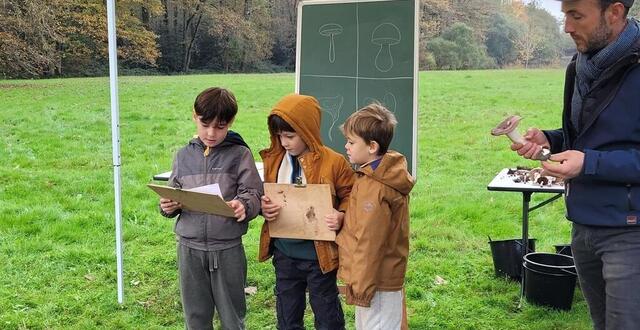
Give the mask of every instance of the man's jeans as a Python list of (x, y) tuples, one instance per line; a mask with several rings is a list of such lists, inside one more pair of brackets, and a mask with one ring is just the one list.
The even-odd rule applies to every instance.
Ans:
[(575, 261), (581, 288), (587, 302), (594, 325), (594, 329), (640, 329), (640, 227), (606, 227), (586, 226), (574, 223), (572, 231), (572, 251)]
[(295, 259), (287, 256), (274, 247), (273, 262), (276, 274), (276, 284), (275, 288), (278, 329), (283, 330), (293, 330), (304, 329), (303, 317), (306, 305), (305, 292), (308, 287), (309, 301), (314, 314), (314, 325), (316, 330), (339, 330), (344, 329), (345, 325), (343, 311), (338, 295), (336, 280), (336, 270), (322, 275), (318, 261)]

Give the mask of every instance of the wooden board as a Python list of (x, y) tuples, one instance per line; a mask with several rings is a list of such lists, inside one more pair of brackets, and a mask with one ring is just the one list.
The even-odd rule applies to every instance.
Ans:
[(273, 203), (282, 205), (279, 215), (272, 221), (268, 222), (270, 237), (318, 240), (331, 241), (335, 241), (335, 232), (328, 229), (324, 219), (325, 215), (335, 212), (332, 205), (330, 185), (326, 184), (311, 184), (301, 187), (291, 184), (264, 183), (265, 196), (269, 197)]
[(235, 217), (233, 209), (218, 195), (195, 191), (186, 190), (165, 186), (152, 184), (148, 184), (147, 186), (161, 196), (181, 203), (185, 209), (228, 217)]

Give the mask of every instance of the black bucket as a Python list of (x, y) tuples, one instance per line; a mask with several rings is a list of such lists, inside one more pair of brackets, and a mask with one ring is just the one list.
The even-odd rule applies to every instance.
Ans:
[[(489, 241), (494, 265), (495, 275), (498, 277), (507, 277), (513, 280), (520, 281), (522, 273), (522, 254), (523, 250), (522, 239), (514, 239), (494, 241), (489, 237)], [(535, 252), (535, 239), (528, 239), (528, 252)]]
[[(523, 264), (525, 271), (524, 290), (524, 294), (527, 300), (533, 304), (540, 305), (562, 310), (570, 310), (572, 305), (577, 276), (575, 272), (575, 267), (571, 265), (567, 265), (567, 261), (573, 258), (559, 254), (539, 253), (531, 253), (526, 255)], [(540, 263), (543, 259), (546, 264)]]
[(572, 256), (571, 244), (560, 244), (558, 245), (554, 245), (555, 249), (557, 254), (561, 254), (569, 256)]
[(531, 269), (538, 271), (554, 274), (564, 275), (565, 274), (575, 274), (576, 272), (573, 257), (562, 254), (542, 253), (530, 253), (524, 256), (524, 263)]

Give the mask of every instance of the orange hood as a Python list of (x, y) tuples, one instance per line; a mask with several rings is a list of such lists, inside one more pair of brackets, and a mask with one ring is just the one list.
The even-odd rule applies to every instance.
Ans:
[[(269, 116), (277, 115), (289, 124), (303, 140), (311, 152), (317, 152), (323, 145), (320, 135), (321, 111), (320, 105), (314, 97), (310, 96), (294, 94), (289, 94), (281, 99), (273, 108)], [(271, 141), (271, 146), (267, 151), (268, 153), (277, 152), (283, 150), (275, 133), (270, 131)]]

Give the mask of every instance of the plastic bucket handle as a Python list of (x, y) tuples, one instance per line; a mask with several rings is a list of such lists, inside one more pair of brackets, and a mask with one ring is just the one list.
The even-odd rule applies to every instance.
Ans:
[[(573, 265), (559, 266), (561, 265), (553, 265), (543, 264), (533, 261), (532, 261), (528, 258), (529, 254), (528, 254), (524, 256), (524, 261), (536, 266), (544, 268), (562, 269), (571, 268), (575, 268), (575, 261)], [(561, 256), (561, 258), (568, 258), (572, 260), (573, 262), (574, 258), (570, 256), (559, 254), (550, 254), (548, 255)], [(546, 253), (541, 252), (539, 253), (535, 253), (538, 254), (548, 254)]]
[[(515, 240), (515, 243), (520, 245), (520, 246), (524, 247), (524, 244), (522, 242), (523, 240), (521, 239), (519, 240)], [(531, 245), (527, 245), (527, 252), (535, 252), (535, 251), (530, 249), (529, 246)], [(530, 240), (529, 238), (528, 240)]]
[[(524, 261), (523, 263), (523, 267), (524, 267), (531, 271), (541, 274), (556, 276), (563, 276), (565, 275), (542, 272), (534, 269), (530, 267), (527, 267), (528, 263), (532, 263), (530, 262)], [(554, 268), (554, 270), (558, 270), (565, 273), (572, 275), (577, 276), (577, 272), (572, 272), (571, 270), (562, 268)], [(543, 265), (541, 264), (533, 263), (531, 264), (538, 265)], [(570, 266), (574, 268), (576, 267), (574, 266)]]
[[(536, 270), (526, 266), (526, 262), (522, 265), (529, 271), (531, 271), (538, 274), (551, 276), (562, 277), (566, 276), (567, 275), (548, 273)], [(568, 270), (561, 269), (562, 271), (567, 273), (570, 275), (578, 276), (577, 275), (577, 273), (572, 272)]]

